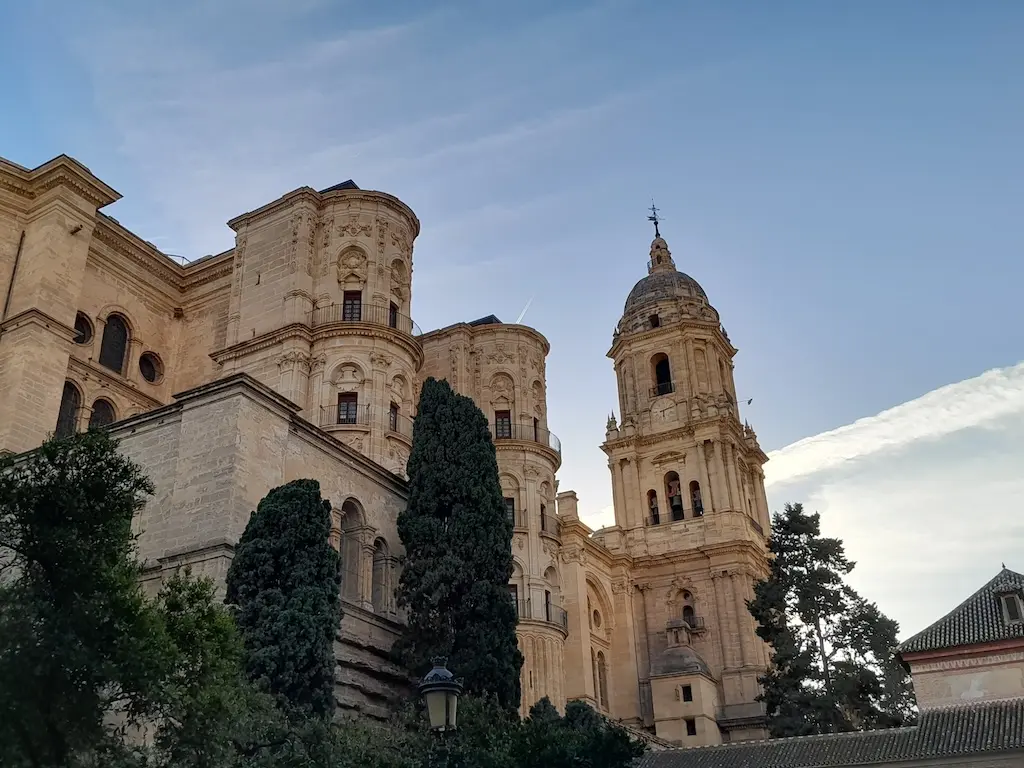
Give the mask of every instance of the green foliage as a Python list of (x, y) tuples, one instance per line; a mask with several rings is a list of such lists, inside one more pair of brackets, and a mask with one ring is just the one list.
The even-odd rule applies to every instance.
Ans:
[(274, 695), (283, 711), (296, 718), (333, 716), (334, 709), (334, 641), (341, 621), (339, 557), (329, 543), (331, 505), (321, 499), (319, 484), (316, 480), (297, 480), (271, 490), (259, 504), (239, 542), (227, 576), (227, 603), (237, 606), (237, 620), (245, 648), (246, 672), (259, 688)]
[(770, 547), (774, 557), (769, 578), (757, 585), (748, 609), (758, 622), (757, 634), (773, 647), (772, 667), (762, 681), (771, 734), (776, 737), (893, 727), (907, 723), (913, 718), (914, 702), (909, 677), (896, 658), (898, 626), (843, 581), (855, 565), (846, 559), (841, 540), (821, 537), (819, 514), (806, 515), (801, 504), (787, 504), (783, 512), (774, 514)]
[(409, 463), (409, 505), (398, 517), (398, 531), (406, 551), (398, 594), (398, 604), (408, 609), (408, 628), (395, 647), (396, 656), (416, 675), (426, 674), (434, 657), (447, 656), (449, 665), (465, 679), (467, 693), (492, 694), (505, 709), (515, 710), (519, 705), (522, 658), (515, 639), (516, 611), (507, 586), (513, 567), (511, 552), (512, 526), (504, 508), (495, 453), (485, 416), (471, 399), (454, 393), (447, 382), (430, 378), (423, 384)]
[(73, 766), (82, 755), (101, 755), (116, 749), (119, 739), (103, 719), (115, 706), (129, 722), (151, 714), (172, 649), (157, 611), (145, 599), (139, 586), (140, 569), (133, 555), (132, 516), (153, 488), (137, 466), (116, 451), (116, 442), (101, 432), (91, 432), (65, 440), (51, 440), (17, 464), (12, 458), (0, 459), (0, 759), (5, 766)]

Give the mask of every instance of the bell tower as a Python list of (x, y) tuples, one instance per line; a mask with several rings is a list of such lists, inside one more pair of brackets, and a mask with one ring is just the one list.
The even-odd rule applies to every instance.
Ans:
[(753, 595), (753, 585), (768, 573), (766, 534), (770, 529), (762, 466), (767, 460), (751, 427), (741, 421), (732, 372), (735, 350), (703, 288), (692, 277), (678, 270), (666, 240), (661, 236), (655, 209), (655, 232), (645, 276), (630, 291), (608, 355), (614, 361), (620, 418), (609, 417), (604, 445), (612, 478), (615, 526), (595, 534), (611, 551), (629, 556), (639, 684), (638, 719), (663, 738), (694, 746), (766, 736), (763, 705), (755, 701), (769, 657), (745, 604)]

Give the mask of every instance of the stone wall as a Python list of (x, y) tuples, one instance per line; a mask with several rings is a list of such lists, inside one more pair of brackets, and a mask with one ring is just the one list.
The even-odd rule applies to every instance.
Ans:
[(382, 575), (372, 559), (384, 547), (391, 571), (402, 548), (396, 530), (396, 518), (407, 499), (403, 482), (297, 417), (298, 407), (242, 373), (176, 396), (176, 402), (120, 423), (113, 430), (124, 452), (143, 467), (157, 489), (137, 519), (140, 553), (146, 563), (145, 582), (152, 592), (168, 574), (185, 565), (223, 585), (234, 547), (254, 509), (270, 489), (295, 479), (309, 477), (320, 481), (322, 494), (336, 510), (336, 530), (331, 539), (358, 562), (342, 565), (356, 580), (353, 593), (347, 594), (337, 647), (338, 700), (342, 710), (372, 717), (385, 717), (389, 706), (410, 694), (407, 674), (388, 660), (389, 651), (401, 628), (391, 602), (374, 606), (374, 581)]

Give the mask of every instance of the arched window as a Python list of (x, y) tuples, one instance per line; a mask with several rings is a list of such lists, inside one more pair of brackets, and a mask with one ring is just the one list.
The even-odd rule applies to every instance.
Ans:
[(361, 568), (361, 545), (359, 534), (363, 524), (362, 514), (357, 503), (352, 499), (347, 499), (342, 507), (341, 536), (341, 559), (342, 579), (341, 592), (344, 599), (353, 602), (358, 602), (361, 598), (360, 572)]
[(377, 539), (374, 546), (372, 570), (372, 603), (374, 612), (380, 615), (390, 613), (390, 596), (391, 592), (390, 577), (390, 557), (386, 542), (382, 539)]
[(675, 471), (670, 471), (665, 476), (666, 493), (671, 511), (672, 520), (676, 521), (684, 519), (684, 511), (683, 502), (681, 494), (681, 484), (679, 476)]
[(653, 383), (652, 396), (658, 396), (672, 393), (674, 390), (672, 380), (670, 364), (667, 356), (663, 353), (659, 353), (652, 358), (651, 362)]
[(102, 398), (97, 400), (93, 403), (92, 412), (88, 425), (90, 429), (105, 427), (116, 420), (114, 406), (108, 401)]
[(704, 512), (701, 491), (699, 483), (695, 480), (690, 482), (689, 487), (692, 507), (694, 516), (702, 516)]
[(598, 688), (598, 696), (600, 705), (602, 709), (607, 710), (609, 702), (608, 691), (607, 663), (603, 651), (598, 651), (597, 656)]
[(688, 604), (684, 604), (682, 611), (682, 619), (692, 628), (694, 625), (694, 621), (695, 611), (692, 605)]
[(649, 524), (654, 525), (658, 525), (660, 522), (660, 515), (656, 490), (648, 490), (647, 499), (649, 514)]
[(77, 387), (73, 383), (65, 381), (63, 389), (55, 433), (56, 438), (65, 438), (74, 434), (77, 429), (77, 423), (81, 401), (81, 396)]
[(118, 373), (123, 373), (129, 338), (129, 333), (127, 323), (120, 315), (112, 314), (107, 317), (104, 327), (99, 358), (99, 363), (103, 366)]

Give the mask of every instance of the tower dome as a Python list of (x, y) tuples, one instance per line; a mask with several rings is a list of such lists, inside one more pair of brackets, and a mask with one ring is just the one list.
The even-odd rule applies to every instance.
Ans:
[(683, 305), (689, 305), (692, 309), (688, 314), (708, 320), (716, 317), (703, 288), (693, 277), (677, 270), (666, 241), (658, 234), (651, 244), (647, 275), (635, 284), (627, 297), (618, 331), (648, 327), (651, 316), (675, 314)]

